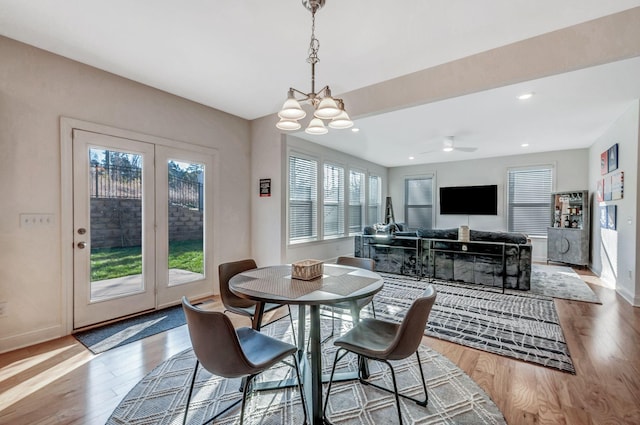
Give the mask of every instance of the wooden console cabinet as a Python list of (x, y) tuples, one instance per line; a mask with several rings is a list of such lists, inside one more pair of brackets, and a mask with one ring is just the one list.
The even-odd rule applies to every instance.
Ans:
[(589, 212), (589, 195), (587, 190), (579, 191), (558, 192), (551, 195), (550, 226), (547, 230), (547, 261), (559, 262), (583, 266), (587, 266), (589, 262), (589, 237), (590, 233)]

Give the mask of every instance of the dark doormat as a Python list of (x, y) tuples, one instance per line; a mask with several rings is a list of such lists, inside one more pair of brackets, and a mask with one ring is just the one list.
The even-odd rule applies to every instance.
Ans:
[(101, 353), (106, 351), (144, 338), (182, 325), (186, 324), (185, 316), (183, 312), (182, 305), (175, 306), (152, 312), (89, 330), (79, 332), (74, 334), (75, 338), (95, 354)]

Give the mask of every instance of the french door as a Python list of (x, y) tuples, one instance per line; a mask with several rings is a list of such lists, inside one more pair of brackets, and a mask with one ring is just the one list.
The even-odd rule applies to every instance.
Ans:
[(177, 303), (183, 295), (190, 297), (213, 293), (213, 284), (208, 275), (206, 255), (209, 238), (205, 238), (206, 221), (207, 175), (212, 166), (210, 157), (183, 149), (177, 149), (151, 143), (74, 129), (73, 134), (73, 225), (74, 232), (73, 281), (73, 325), (74, 329)]

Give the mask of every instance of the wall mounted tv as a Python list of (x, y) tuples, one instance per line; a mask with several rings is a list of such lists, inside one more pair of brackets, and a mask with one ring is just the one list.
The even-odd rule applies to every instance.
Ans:
[(440, 214), (445, 215), (497, 215), (497, 185), (486, 185), (482, 186), (468, 186), (446, 187), (440, 187)]

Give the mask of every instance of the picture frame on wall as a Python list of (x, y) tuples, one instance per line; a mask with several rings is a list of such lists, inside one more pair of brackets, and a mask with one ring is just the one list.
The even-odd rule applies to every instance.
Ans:
[(603, 205), (604, 206), (600, 206), (600, 227), (606, 230), (608, 222), (607, 210), (607, 206)]
[(616, 230), (617, 228), (617, 206), (615, 205), (609, 205), (606, 207), (607, 213), (607, 228), (611, 230)]
[(611, 176), (605, 176), (603, 180), (603, 200), (606, 201), (611, 201), (612, 199), (611, 184)]
[(617, 200), (622, 199), (624, 195), (624, 171), (619, 171), (611, 174), (611, 195), (612, 193), (611, 200)]
[(597, 201), (600, 202), (604, 201), (604, 179), (598, 179), (597, 184), (596, 193)]
[(617, 169), (618, 167), (618, 145), (617, 143), (615, 144), (609, 148), (607, 155), (608, 159), (608, 171), (609, 173)]
[(607, 174), (608, 170), (608, 150), (601, 153), (601, 175), (603, 175)]

